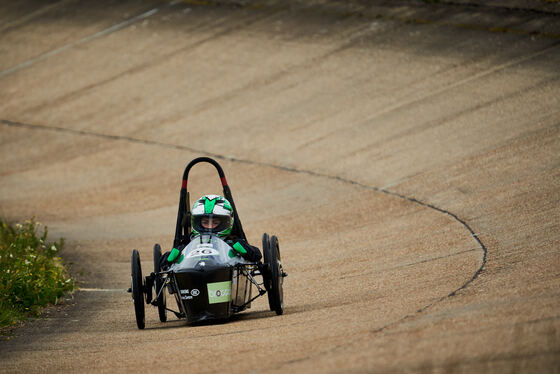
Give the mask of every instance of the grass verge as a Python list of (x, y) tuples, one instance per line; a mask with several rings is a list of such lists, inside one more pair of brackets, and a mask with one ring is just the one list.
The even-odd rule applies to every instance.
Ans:
[(38, 316), (42, 307), (50, 303), (57, 304), (67, 292), (73, 291), (75, 285), (57, 254), (63, 246), (63, 239), (57, 242), (47, 243), (47, 227), (44, 227), (42, 234), (38, 234), (39, 223), (32, 219), (19, 224), (12, 225), (0, 220), (0, 328), (14, 324), (30, 316)]

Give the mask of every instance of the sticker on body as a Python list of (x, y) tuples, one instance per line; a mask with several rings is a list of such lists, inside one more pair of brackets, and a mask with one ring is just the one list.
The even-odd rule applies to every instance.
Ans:
[(208, 296), (209, 304), (228, 302), (231, 300), (231, 287), (232, 281), (226, 281), (222, 282), (211, 283), (207, 284)]
[(219, 254), (220, 253), (216, 250), (212, 248), (198, 248), (189, 252), (186, 257), (188, 258), (206, 256), (218, 256)]

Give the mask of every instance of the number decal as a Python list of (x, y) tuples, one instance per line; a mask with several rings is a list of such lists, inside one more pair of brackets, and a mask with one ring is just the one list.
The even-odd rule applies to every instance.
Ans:
[(198, 248), (189, 252), (186, 257), (188, 258), (206, 256), (218, 256), (219, 252), (212, 248)]

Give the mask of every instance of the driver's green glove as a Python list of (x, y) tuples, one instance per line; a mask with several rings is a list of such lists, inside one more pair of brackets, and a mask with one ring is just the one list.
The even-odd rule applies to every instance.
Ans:
[(173, 248), (168, 257), (167, 256), (167, 261), (171, 263), (175, 261), (179, 255), (180, 253), (180, 252), (177, 248)]
[(236, 242), (233, 246), (232, 248), (238, 253), (242, 256), (247, 254), (247, 251), (240, 242)]
[(230, 251), (230, 258), (237, 254), (244, 258), (245, 260), (252, 261), (256, 262), (260, 260), (262, 256), (258, 248), (251, 245), (245, 240), (238, 240), (232, 247), (234, 251)]

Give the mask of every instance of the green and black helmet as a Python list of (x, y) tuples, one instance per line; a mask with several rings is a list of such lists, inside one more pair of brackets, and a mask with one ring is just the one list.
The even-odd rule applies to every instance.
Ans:
[(191, 221), (193, 235), (208, 234), (215, 234), (221, 237), (226, 237), (231, 233), (234, 220), (232, 207), (229, 201), (222, 196), (214, 195), (205, 195), (196, 201), (192, 209), (192, 216)]

